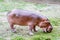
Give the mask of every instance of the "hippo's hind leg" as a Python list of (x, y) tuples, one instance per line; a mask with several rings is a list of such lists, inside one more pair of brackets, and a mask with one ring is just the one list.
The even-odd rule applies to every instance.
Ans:
[(16, 29), (14, 28), (14, 24), (10, 24), (10, 25), (12, 32), (16, 33)]

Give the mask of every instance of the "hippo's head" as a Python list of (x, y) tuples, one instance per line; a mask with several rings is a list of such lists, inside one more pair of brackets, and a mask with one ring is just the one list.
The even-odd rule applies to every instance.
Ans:
[(43, 29), (44, 32), (50, 33), (51, 32), (53, 28), (49, 21), (42, 21), (44, 22), (40, 22), (39, 26)]

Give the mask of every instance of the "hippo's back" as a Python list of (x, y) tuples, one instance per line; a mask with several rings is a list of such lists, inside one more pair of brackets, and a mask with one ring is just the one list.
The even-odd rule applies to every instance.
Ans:
[(38, 22), (39, 18), (38, 14), (37, 16), (35, 12), (24, 10), (14, 9), (16, 10), (12, 10), (8, 15), (8, 19), (10, 20), (8, 20), (11, 24), (13, 21), (14, 24), (25, 25), (26, 25), (30, 22), (36, 24)]

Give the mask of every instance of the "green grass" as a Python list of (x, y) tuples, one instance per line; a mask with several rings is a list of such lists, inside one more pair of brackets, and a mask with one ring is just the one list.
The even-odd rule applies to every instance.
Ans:
[(50, 18), (50, 21), (53, 26), (60, 26), (60, 19), (58, 18)]
[(1, 2), (0, 4), (0, 8), (1, 10), (0, 11), (2, 12), (11, 10), (17, 8), (23, 9), (25, 4), (16, 3), (14, 2), (15, 3), (11, 2), (7, 3), (5, 2)]
[[(28, 40), (60, 40), (60, 32), (58, 26), (56, 27), (54, 27), (53, 31), (50, 33), (44, 33), (41, 31), (39, 31), (32, 36), (28, 36), (30, 35), (26, 36), (27, 35), (23, 36), (17, 36), (11, 37), (15, 40), (15, 39), (18, 40), (16, 39)], [(15, 37), (15, 38), (14, 39), (14, 37)], [(21, 37), (21, 38), (20, 39), (20, 37)]]
[(17, 37), (12, 37), (12, 39), (10, 40), (26, 40), (24, 38), (20, 36), (15, 36)]
[[(44, 4), (45, 5), (41, 4), (37, 4), (25, 2), (0, 2), (0, 12), (11, 11), (9, 10), (16, 9), (25, 9), (26, 7), (29, 8), (30, 5), (32, 8), (35, 7), (34, 9), (38, 9), (48, 6)], [(27, 6), (28, 4), (29, 6)]]
[[(53, 26), (53, 31), (50, 33), (43, 33), (41, 29), (39, 30), (37, 30), (39, 31), (35, 33), (35, 31), (33, 36), (28, 35), (27, 32), (28, 28), (27, 30), (26, 27), (21, 28), (23, 27), (19, 26), (21, 27), (18, 26), (16, 27), (17, 31), (17, 33), (15, 33), (11, 32), (11, 30), (9, 26), (8, 22), (6, 22), (8, 20), (3, 20), (2, 18), (5, 18), (7, 16), (3, 14), (0, 14), (1, 15), (3, 16), (0, 16), (1, 19), (0, 19), (1, 20), (0, 25), (0, 37), (5, 38), (3, 39), (7, 38), (8, 40), (8, 36), (11, 40), (60, 40), (60, 28), (58, 24), (59, 24), (58, 21), (59, 23), (60, 19), (56, 18), (49, 18), (49, 19), (51, 22)], [(19, 30), (21, 30), (22, 28), (22, 31)], [(6, 21), (4, 22), (2, 21)], [(55, 24), (56, 24), (56, 25), (55, 26)], [(7, 32), (7, 30), (8, 30), (8, 31)]]
[[(50, 18), (48, 17), (50, 21), (53, 26), (53, 31), (50, 33), (43, 33), (41, 29), (37, 30), (39, 31), (35, 33), (36, 32), (32, 32), (35, 34), (32, 36), (31, 36), (27, 33), (28, 31), (29, 30), (25, 27), (19, 26), (15, 26), (15, 27), (17, 31), (17, 33), (12, 33), (8, 23), (7, 20), (4, 20), (8, 18), (6, 18), (7, 16), (3, 13), (5, 12), (16, 8), (21, 9), (26, 9), (26, 7), (30, 8), (30, 7), (26, 5), (30, 5), (35, 11), (37, 9), (38, 10), (47, 6), (48, 5), (42, 4), (41, 4), (27, 3), (29, 2), (25, 3), (27, 2), (0, 2), (0, 12), (3, 12), (1, 13), (0, 14), (0, 38), (1, 36), (0, 40), (6, 40), (4, 39), (8, 40), (9, 37), (11, 40), (60, 40), (60, 19), (58, 18), (51, 18), (53, 17)], [(44, 13), (48, 14), (49, 16), (48, 12), (49, 13), (53, 11), (48, 11), (49, 12), (45, 11), (41, 11)], [(54, 13), (55, 11), (52, 12)], [(53, 15), (55, 14), (52, 14), (52, 16)], [(3, 0), (1, 0), (1, 1), (2, 1)], [(50, 14), (50, 16), (51, 16), (51, 15)], [(21, 32), (21, 30), (22, 30), (22, 31)]]
[(0, 0), (0, 2), (3, 2), (5, 0)]
[(4, 40), (4, 38), (0, 38), (0, 40)]
[(34, 36), (30, 39), (33, 40), (51, 40), (51, 38), (47, 37), (42, 35), (42, 36), (37, 35), (35, 36)]

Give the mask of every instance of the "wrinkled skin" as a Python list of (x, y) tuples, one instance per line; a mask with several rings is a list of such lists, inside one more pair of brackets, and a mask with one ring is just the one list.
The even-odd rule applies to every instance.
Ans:
[(16, 31), (14, 27), (14, 25), (29, 26), (29, 30), (31, 33), (33, 29), (36, 33), (36, 31), (35, 27), (37, 26), (43, 29), (44, 32), (46, 32), (50, 33), (52, 30), (53, 29), (52, 26), (47, 18), (39, 13), (39, 14), (35, 12), (24, 10), (14, 9), (16, 10), (13, 10), (9, 12), (8, 13), (7, 15), (8, 21), (12, 30), (15, 32)]

